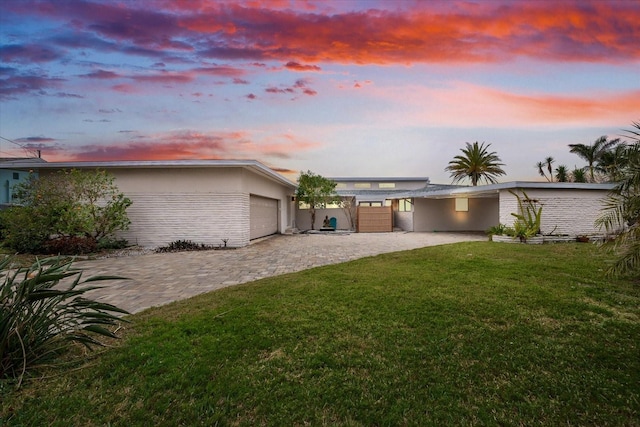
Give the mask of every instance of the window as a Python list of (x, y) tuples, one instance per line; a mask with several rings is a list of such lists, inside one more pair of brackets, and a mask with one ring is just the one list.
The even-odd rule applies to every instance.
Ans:
[(309, 209), (310, 207), (310, 205), (304, 202), (299, 202), (298, 205), (299, 209), (304, 210)]
[(362, 189), (367, 188), (371, 188), (371, 184), (369, 183), (355, 183), (354, 186), (356, 188), (360, 188)]
[(359, 206), (372, 207), (383, 207), (382, 202), (359, 202)]
[(380, 188), (395, 188), (396, 186), (396, 184), (394, 183), (379, 183), (378, 186)]
[(17, 172), (13, 172), (13, 179), (15, 180), (19, 180), (19, 173)]
[(469, 211), (469, 207), (468, 198), (455, 198), (455, 211), (458, 212), (465, 212)]
[(398, 211), (403, 212), (411, 212), (413, 203), (412, 204), (412, 199), (399, 199), (398, 202)]
[(337, 183), (336, 185), (336, 189), (345, 189), (347, 188), (347, 184), (345, 183)]

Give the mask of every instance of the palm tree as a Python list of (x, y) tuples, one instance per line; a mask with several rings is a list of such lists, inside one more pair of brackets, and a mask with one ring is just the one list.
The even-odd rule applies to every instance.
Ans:
[(546, 158), (545, 161), (549, 175), (549, 181), (552, 182), (553, 182), (553, 173), (552, 164), (556, 161), (553, 159), (554, 158), (550, 156)]
[(587, 182), (584, 168), (578, 168), (574, 166), (574, 169), (571, 174), (572, 178), (572, 181), (578, 183), (585, 183)]
[(604, 153), (608, 151), (619, 142), (619, 139), (608, 141), (606, 136), (601, 136), (592, 145), (578, 144), (569, 144), (570, 152), (576, 154), (588, 163), (588, 167), (590, 179), (591, 182), (595, 182), (595, 177), (594, 173), (596, 164), (600, 159)]
[(637, 274), (640, 270), (640, 127), (640, 122), (633, 122), (633, 126), (639, 130), (628, 130), (628, 135), (636, 142), (631, 145), (626, 146), (625, 154), (628, 160), (621, 171), (621, 179), (612, 191), (607, 199), (603, 214), (598, 219), (596, 223), (605, 228), (607, 232), (618, 232), (612, 244), (614, 249), (617, 253), (618, 257), (608, 272), (613, 275), (632, 273)]
[(477, 141), (472, 144), (466, 142), (466, 148), (460, 150), (465, 154), (463, 155), (456, 155), (445, 169), (450, 172), (454, 182), (460, 181), (467, 177), (470, 178), (473, 186), (477, 186), (479, 180), (483, 179), (488, 183), (497, 183), (496, 177), (506, 174), (502, 168), (503, 164), (495, 152), (489, 152), (487, 151), (491, 144), (484, 145), (486, 143), (479, 144)]
[(549, 179), (546, 174), (544, 169), (545, 165), (543, 162), (538, 162), (536, 165), (539, 174), (547, 179), (547, 182)]
[(628, 161), (628, 147), (626, 143), (620, 143), (619, 139), (616, 140), (616, 145), (604, 153), (598, 161), (596, 166), (596, 170), (606, 176), (607, 180), (611, 182), (615, 182), (621, 179), (623, 170)]
[(569, 173), (567, 167), (564, 165), (559, 165), (555, 170), (555, 176), (558, 182), (568, 182), (569, 178)]

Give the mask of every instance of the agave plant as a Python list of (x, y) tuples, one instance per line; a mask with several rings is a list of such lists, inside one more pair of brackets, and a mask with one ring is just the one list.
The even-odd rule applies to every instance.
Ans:
[(3, 279), (0, 291), (0, 378), (16, 378), (18, 388), (26, 372), (30, 369), (51, 362), (74, 342), (80, 343), (90, 349), (104, 344), (98, 340), (98, 336), (118, 338), (109, 328), (124, 320), (117, 316), (128, 312), (110, 304), (95, 301), (82, 296), (99, 286), (84, 286), (88, 283), (125, 278), (113, 276), (95, 276), (81, 281), (82, 271), (71, 267), (73, 260), (54, 257), (38, 260), (29, 267), (12, 268), (12, 259), (6, 256), (0, 263), (0, 279)]

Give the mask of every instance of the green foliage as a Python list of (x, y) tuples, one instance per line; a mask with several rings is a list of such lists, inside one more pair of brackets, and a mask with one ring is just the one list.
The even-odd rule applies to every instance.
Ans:
[[(591, 144), (569, 144), (570, 152), (577, 155), (588, 163), (586, 168), (589, 173), (588, 177), (590, 182), (596, 182), (596, 172), (599, 170), (598, 165), (604, 155), (617, 145), (621, 141), (618, 139), (608, 140), (606, 136), (602, 136)], [(583, 181), (574, 180), (578, 183)]]
[(0, 270), (3, 280), (0, 292), (0, 378), (17, 378), (19, 387), (22, 378), (29, 370), (54, 362), (56, 358), (74, 342), (80, 343), (90, 349), (95, 345), (102, 345), (95, 335), (116, 338), (115, 334), (107, 328), (116, 324), (119, 320), (115, 313), (126, 314), (127, 312), (112, 305), (87, 299), (82, 295), (98, 286), (81, 286), (87, 283), (121, 278), (117, 277), (97, 276), (81, 281), (81, 270), (72, 268), (72, 260), (64, 260), (58, 257), (39, 260), (29, 267), (12, 268), (12, 259), (6, 256), (0, 263)]
[(537, 207), (539, 201), (532, 199), (531, 200), (523, 190), (522, 193), (523, 197), (511, 190), (508, 191), (517, 198), (519, 211), (515, 213), (510, 214), (516, 218), (513, 225), (514, 231), (514, 236), (520, 238), (521, 241), (525, 241), (530, 238), (540, 233), (542, 206)]
[(564, 165), (560, 165), (556, 167), (555, 172), (555, 177), (558, 182), (568, 182), (569, 180), (569, 172), (566, 166)]
[(490, 228), (486, 230), (486, 234), (490, 236), (495, 235), (505, 235), (508, 228), (509, 227), (504, 224), (498, 224), (498, 225), (490, 227)]
[[(632, 145), (628, 145), (625, 152), (625, 157), (627, 161), (619, 172), (620, 180), (606, 199), (602, 214), (596, 221), (596, 225), (605, 229), (607, 233), (615, 233), (615, 238), (611, 241), (605, 243), (605, 247), (612, 249), (617, 255), (617, 259), (608, 270), (609, 274), (614, 276), (627, 274), (640, 275), (640, 131), (627, 131), (633, 140), (637, 141)], [(640, 123), (632, 123), (636, 129), (640, 130)]]
[(311, 217), (311, 228), (315, 230), (315, 217), (316, 209), (321, 208), (331, 203), (338, 203), (340, 199), (335, 190), (337, 184), (333, 181), (309, 171), (301, 173), (298, 179), (298, 187), (296, 191), (296, 197), (297, 201), (308, 205)]
[(31, 252), (35, 253), (47, 251), (47, 244), (50, 239), (60, 239), (52, 244), (64, 251), (72, 250), (77, 245), (73, 244), (66, 246), (65, 242), (73, 242), (75, 238), (83, 237), (86, 242), (98, 242), (113, 235), (117, 231), (127, 229), (130, 223), (126, 211), (132, 201), (119, 192), (112, 176), (103, 171), (84, 172), (76, 170), (63, 170), (54, 174), (38, 178), (31, 175), (30, 179), (16, 186), (14, 190), (20, 205), (12, 207), (2, 214), (1, 218), (5, 245), (19, 252)]
[(483, 179), (488, 183), (496, 183), (497, 176), (506, 175), (501, 166), (505, 166), (495, 152), (489, 152), (487, 151), (491, 144), (479, 144), (477, 141), (472, 144), (466, 142), (466, 148), (462, 149), (463, 155), (457, 155), (444, 170), (450, 172), (454, 182), (460, 181), (466, 178), (470, 178), (473, 186), (477, 186), (479, 180)]
[(578, 183), (586, 183), (587, 181), (586, 174), (584, 169), (575, 167), (571, 174), (572, 181)]

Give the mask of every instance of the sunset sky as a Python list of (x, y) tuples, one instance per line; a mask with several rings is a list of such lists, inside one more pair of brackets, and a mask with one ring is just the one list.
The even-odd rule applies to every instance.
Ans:
[(40, 152), (47, 161), (201, 159), (256, 159), (295, 180), (301, 169), (332, 177), (375, 176), (429, 176), (434, 183), (451, 183), (445, 167), (467, 142), (489, 142), (505, 164), (507, 175), (500, 180), (542, 180), (534, 165), (549, 156), (570, 168), (586, 164), (568, 150), (568, 143), (591, 143), (603, 134), (615, 139), (640, 118), (640, 1), (417, 1), (153, 0), (53, 1), (3, 0), (0, 12), (0, 138), (0, 157), (24, 156), (26, 152), (10, 141)]

